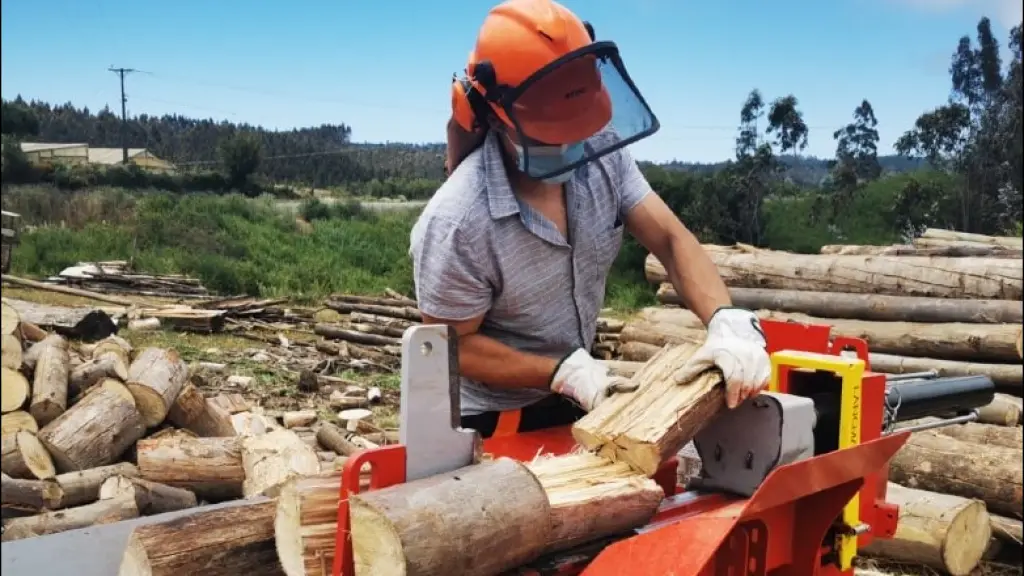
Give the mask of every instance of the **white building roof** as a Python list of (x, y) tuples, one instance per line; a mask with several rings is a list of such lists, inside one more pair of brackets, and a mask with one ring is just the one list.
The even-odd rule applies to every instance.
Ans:
[(38, 151), (71, 148), (84, 147), (89, 146), (85, 143), (49, 143), (27, 142), (22, 142), (20, 145), (21, 149), (26, 152), (33, 152)]

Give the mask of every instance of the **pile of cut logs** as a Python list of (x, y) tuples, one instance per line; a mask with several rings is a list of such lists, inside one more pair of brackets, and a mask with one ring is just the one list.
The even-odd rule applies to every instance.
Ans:
[[(1022, 458), (1021, 397), (1024, 386), (1024, 366), (1021, 361), (1022, 281), (1021, 239), (961, 234), (931, 229), (909, 247), (824, 247), (821, 255), (801, 255), (742, 246), (705, 246), (729, 287), (735, 305), (755, 310), (760, 318), (829, 325), (833, 335), (863, 338), (868, 342), (871, 370), (888, 374), (925, 373), (941, 376), (985, 375), (991, 377), (999, 391), (994, 402), (980, 411), (980, 422), (917, 432), (891, 463), (889, 500), (902, 506), (899, 530), (894, 540), (876, 542), (866, 552), (906, 562), (926, 565), (951, 574), (968, 574), (984, 558), (994, 556), (1001, 545), (1015, 549), (1019, 558), (1022, 535)], [(644, 309), (620, 333), (620, 351), (625, 361), (645, 361), (657, 355), (664, 345), (699, 344), (706, 335), (701, 319), (684, 307), (667, 279), (664, 267), (652, 254), (645, 263), (648, 280), (659, 286), (658, 299), (664, 306)]]
[[(1002, 391), (1020, 396), (1024, 388), (1024, 368), (1021, 363), (1021, 325), (1024, 315), (1022, 300), (1022, 270), (1024, 263), (1020, 258), (898, 255), (796, 254), (740, 246), (730, 247), (707, 246), (708, 252), (728, 285), (735, 305), (758, 311), (759, 317), (830, 325), (834, 335), (864, 338), (872, 352), (871, 368), (882, 373), (913, 373), (933, 370), (943, 376), (988, 375)], [(682, 303), (667, 279), (664, 266), (652, 254), (646, 261), (647, 280), (659, 286), (658, 300), (668, 307), (647, 309), (626, 326), (620, 337), (620, 352), (626, 360), (644, 360), (667, 341), (692, 341), (703, 337), (703, 323), (693, 314), (676, 306)], [(992, 242), (1014, 243), (1020, 248), (1021, 238), (992, 238)], [(975, 235), (971, 245), (983, 243)]]
[(146, 274), (133, 272), (128, 261), (104, 261), (95, 263), (81, 262), (63, 270), (57, 275), (47, 279), (48, 283), (70, 286), (107, 293), (120, 293), (144, 296), (186, 298), (204, 298), (209, 296), (208, 290), (204, 287), (199, 279), (177, 274), (171, 275)]
[(311, 478), (341, 467), (347, 456), (361, 449), (397, 441), (397, 434), (374, 426), (367, 406), (380, 400), (380, 390), (353, 385), (318, 390), (330, 396), (330, 405), (345, 408), (337, 415), (341, 425), (319, 421), (316, 409), (274, 413), (251, 406), (238, 394), (203, 395), (191, 378), (224, 367), (207, 363), (187, 364), (174, 350), (154, 347), (133, 350), (129, 343), (115, 334), (92, 343), (77, 342), (22, 320), (14, 306), (2, 303), (2, 485), (3, 541), (10, 541), (228, 501), (240, 500), (240, 505), (190, 514), (187, 525), (158, 523), (136, 527), (120, 574), (281, 574), (274, 542), (275, 499), (286, 481), (296, 477)]
[[(421, 323), (422, 318), (414, 300), (393, 292), (388, 298), (347, 295), (335, 295), (325, 303), (327, 307), (345, 316), (342, 323), (319, 323), (314, 326), (314, 332), (323, 338), (320, 345), (321, 351), (330, 355), (337, 355), (347, 352), (362, 358), (379, 361), (387, 365), (398, 365), (400, 361), (402, 335), (407, 328)], [(612, 318), (600, 318), (591, 352), (595, 358), (609, 360), (618, 355), (619, 337), (624, 325), (623, 321)]]

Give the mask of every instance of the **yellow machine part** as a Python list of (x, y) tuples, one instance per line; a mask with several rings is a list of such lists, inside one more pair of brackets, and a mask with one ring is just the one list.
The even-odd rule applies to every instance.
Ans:
[[(779, 392), (780, 380), (780, 366), (799, 370), (828, 372), (834, 374), (841, 379), (841, 398), (838, 446), (840, 450), (861, 444), (862, 379), (865, 369), (863, 359), (799, 351), (782, 350), (771, 354), (771, 376), (769, 391)], [(840, 570), (849, 570), (856, 555), (858, 536), (850, 530), (837, 536), (835, 546)], [(859, 494), (855, 494), (843, 509), (842, 520), (847, 527), (857, 527), (860, 523), (859, 511), (860, 507)]]

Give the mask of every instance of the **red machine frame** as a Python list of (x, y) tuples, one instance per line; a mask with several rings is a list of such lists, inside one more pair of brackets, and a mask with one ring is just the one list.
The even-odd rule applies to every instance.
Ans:
[[(861, 339), (838, 337), (830, 340), (830, 327), (762, 320), (770, 352), (797, 351), (836, 356), (852, 350), (865, 365), (860, 387), (859, 444), (774, 469), (751, 498), (741, 499), (718, 494), (686, 494), (676, 483), (676, 461), (667, 462), (654, 478), (665, 489), (666, 499), (650, 523), (639, 534), (612, 543), (592, 557), (568, 557), (558, 570), (559, 575), (610, 576), (633, 574), (692, 576), (742, 575), (757, 576), (852, 576), (852, 567), (840, 568), (838, 561), (822, 561), (837, 552), (827, 538), (856, 535), (858, 548), (877, 538), (890, 538), (895, 532), (899, 508), (885, 501), (889, 461), (908, 439), (910, 433), (883, 435), (886, 376), (870, 372), (867, 343)], [(342, 472), (333, 576), (355, 576), (351, 542), (348, 497), (360, 491), (360, 471), (365, 464), (372, 466), (368, 489), (379, 489), (406, 482), (405, 446), (396, 445), (360, 452), (349, 458)], [(568, 426), (526, 433), (499, 433), (483, 442), (485, 452), (524, 461), (532, 460), (539, 451), (556, 454), (567, 453), (576, 446)], [(855, 495), (859, 495), (859, 526), (836, 526), (836, 519)], [(777, 391), (788, 392), (792, 366), (779, 366)]]

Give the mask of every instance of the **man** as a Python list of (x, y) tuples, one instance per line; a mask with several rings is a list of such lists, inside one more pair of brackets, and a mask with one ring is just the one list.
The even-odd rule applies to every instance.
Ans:
[(693, 236), (649, 186), (625, 146), (657, 131), (658, 123), (629, 78), (613, 42), (594, 42), (593, 29), (564, 7), (549, 0), (508, 0), (488, 12), (464, 77), (453, 84), (453, 120), (449, 125), (449, 178), (428, 203), (410, 235), (417, 299), (425, 323), (449, 323), (459, 334), (462, 425), (488, 437), (497, 431), (524, 431), (572, 423), (612, 393), (629, 390), (589, 354), (611, 266), (620, 249), (624, 228), (664, 264), (671, 282), (688, 307), (708, 325), (708, 338), (699, 352), (673, 375), (682, 384), (702, 371), (717, 365), (727, 380), (727, 401), (730, 407), (766, 386), (770, 368), (763, 333), (753, 312), (734, 308), (716, 267)]

